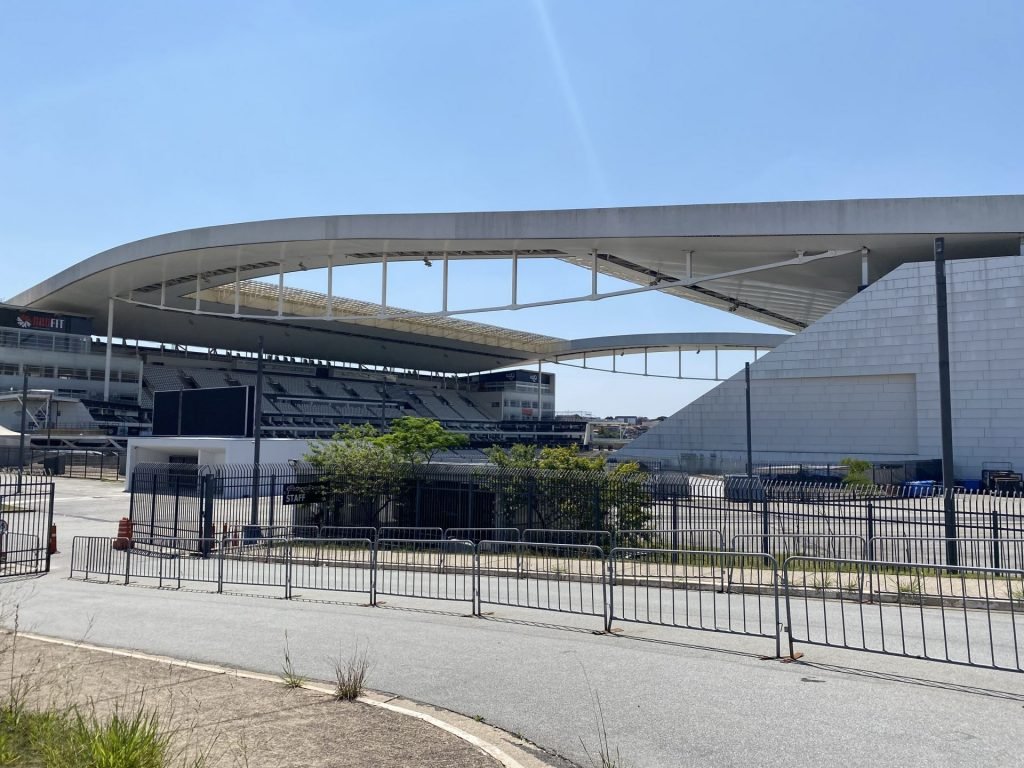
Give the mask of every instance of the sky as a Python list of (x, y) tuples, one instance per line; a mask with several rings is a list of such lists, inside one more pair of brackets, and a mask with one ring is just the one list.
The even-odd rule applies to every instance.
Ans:
[[(214, 0), (196, 2), (0, 0), (0, 298), (7, 298), (92, 254), (132, 240), (186, 228), (279, 217), (337, 214), (531, 209), (816, 199), (1022, 193), (1024, 165), (1020, 136), (1024, 118), (1024, 2), (867, 0), (745, 2), (665, 0), (412, 0), (271, 2)], [(732, 315), (660, 295), (642, 296), (469, 318), (564, 337), (667, 331), (774, 330)], [(707, 390), (712, 384), (556, 369), (559, 409), (611, 414), (669, 415)], [(519, 278), (524, 301), (579, 278), (565, 265), (532, 266)], [(479, 297), (509, 269), (507, 264), (452, 269), (462, 296)], [(415, 308), (423, 295), (421, 278), (396, 270), (388, 301)], [(355, 297), (364, 297), (377, 279), (368, 273), (346, 277)]]

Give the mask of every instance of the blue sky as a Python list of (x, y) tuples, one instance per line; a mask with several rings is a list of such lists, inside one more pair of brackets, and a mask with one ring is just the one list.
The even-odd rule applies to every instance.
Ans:
[[(0, 4), (0, 295), (8, 297), (82, 258), (119, 243), (183, 228), (263, 218), (324, 214), (547, 208), (856, 197), (1020, 193), (1024, 176), (1020, 137), (1024, 123), (1023, 4), (1019, 2), (604, 2), (600, 0), (427, 0), (399, 2), (59, 2), (4, 0)], [(760, 329), (733, 316), (662, 297), (649, 296), (480, 318), (568, 337), (615, 332)], [(708, 388), (706, 384), (580, 374), (560, 368), (560, 407), (619, 413), (668, 414)], [(464, 273), (462, 290), (473, 294), (495, 277), (483, 269)], [(396, 304), (415, 302), (416, 282), (388, 293)], [(563, 280), (558, 267), (534, 276), (539, 286)]]

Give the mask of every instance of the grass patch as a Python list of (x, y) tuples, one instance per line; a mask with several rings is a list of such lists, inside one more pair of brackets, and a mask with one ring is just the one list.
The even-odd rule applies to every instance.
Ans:
[(897, 576), (896, 583), (896, 588), (898, 593), (902, 595), (909, 595), (916, 596), (921, 594), (923, 590), (923, 580), (921, 574), (916, 574), (904, 579)]
[(357, 699), (364, 693), (365, 681), (372, 666), (367, 648), (358, 648), (346, 659), (336, 658), (334, 662), (335, 674), (335, 684), (334, 696), (337, 701), (352, 701)]
[(170, 756), (170, 737), (162, 732), (157, 715), (141, 707), (125, 712), (116, 710), (107, 718), (100, 718), (93, 712), (84, 712), (74, 707), (61, 711), (32, 711), (5, 706), (0, 713), (0, 766), (38, 766), (42, 768), (166, 768)]
[(146, 707), (142, 692), (128, 701), (115, 701), (99, 710), (91, 698), (86, 706), (70, 703), (74, 689), (71, 679), (61, 679), (56, 672), (45, 667), (41, 656), (28, 660), (28, 668), (23, 671), (15, 659), (19, 653), (19, 610), (0, 607), (0, 617), (13, 616), (13, 630), (0, 632), (0, 658), (9, 677), (0, 698), (0, 766), (15, 766), (26, 768), (200, 768), (206, 764), (205, 754), (197, 753), (188, 759), (186, 749), (174, 746), (175, 732), (166, 728), (155, 710)]
[(812, 587), (817, 590), (833, 589), (836, 585), (836, 581), (831, 574), (823, 572), (817, 572), (812, 575)]
[(583, 738), (579, 736), (580, 744), (592, 768), (630, 768), (630, 764), (623, 759), (617, 746), (611, 744), (603, 710), (599, 695), (590, 685), (589, 679), (584, 670), (584, 674), (591, 696), (593, 706), (598, 739), (596, 754), (591, 752)]
[(287, 688), (292, 689), (300, 688), (306, 683), (306, 678), (297, 673), (291, 657), (287, 630), (285, 631), (284, 654), (284, 658), (281, 676), (282, 681)]

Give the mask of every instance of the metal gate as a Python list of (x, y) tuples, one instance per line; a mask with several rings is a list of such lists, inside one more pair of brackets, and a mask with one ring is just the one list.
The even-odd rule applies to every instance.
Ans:
[(45, 573), (50, 569), (49, 539), (53, 518), (54, 484), (47, 476), (11, 474), (0, 474), (0, 578)]

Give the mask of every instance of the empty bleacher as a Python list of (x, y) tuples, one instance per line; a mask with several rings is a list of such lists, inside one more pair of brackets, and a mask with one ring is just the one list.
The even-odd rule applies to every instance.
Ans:
[[(439, 419), (448, 428), (467, 434), (473, 447), (487, 447), (495, 443), (536, 440), (548, 444), (561, 444), (574, 439), (572, 434), (555, 435), (550, 425), (520, 424), (501, 424), (488, 415), (464, 391), (431, 385), (432, 378), (413, 374), (405, 376), (388, 373), (386, 383), (381, 372), (338, 367), (327, 378), (312, 368), (304, 374), (299, 363), (290, 372), (287, 361), (275, 360), (266, 364), (262, 405), (262, 423), (269, 436), (300, 439), (329, 438), (343, 424), (371, 424), (379, 426), (402, 416), (421, 416)], [(246, 358), (212, 359), (207, 367), (193, 358), (185, 364), (145, 364), (143, 374), (142, 407), (151, 408), (155, 391), (234, 386), (256, 386), (255, 362)]]
[(192, 381), (201, 388), (216, 388), (230, 386), (226, 379), (225, 373), (220, 371), (197, 369), (191, 369), (182, 372), (184, 379)]
[(144, 372), (144, 385), (149, 388), (150, 392), (170, 390), (177, 390), (187, 388), (181, 374), (180, 369), (161, 366), (146, 366)]
[(462, 420), (460, 414), (434, 394), (422, 391), (418, 391), (413, 393), (415, 397), (429, 412), (429, 414), (442, 421), (455, 421)]

